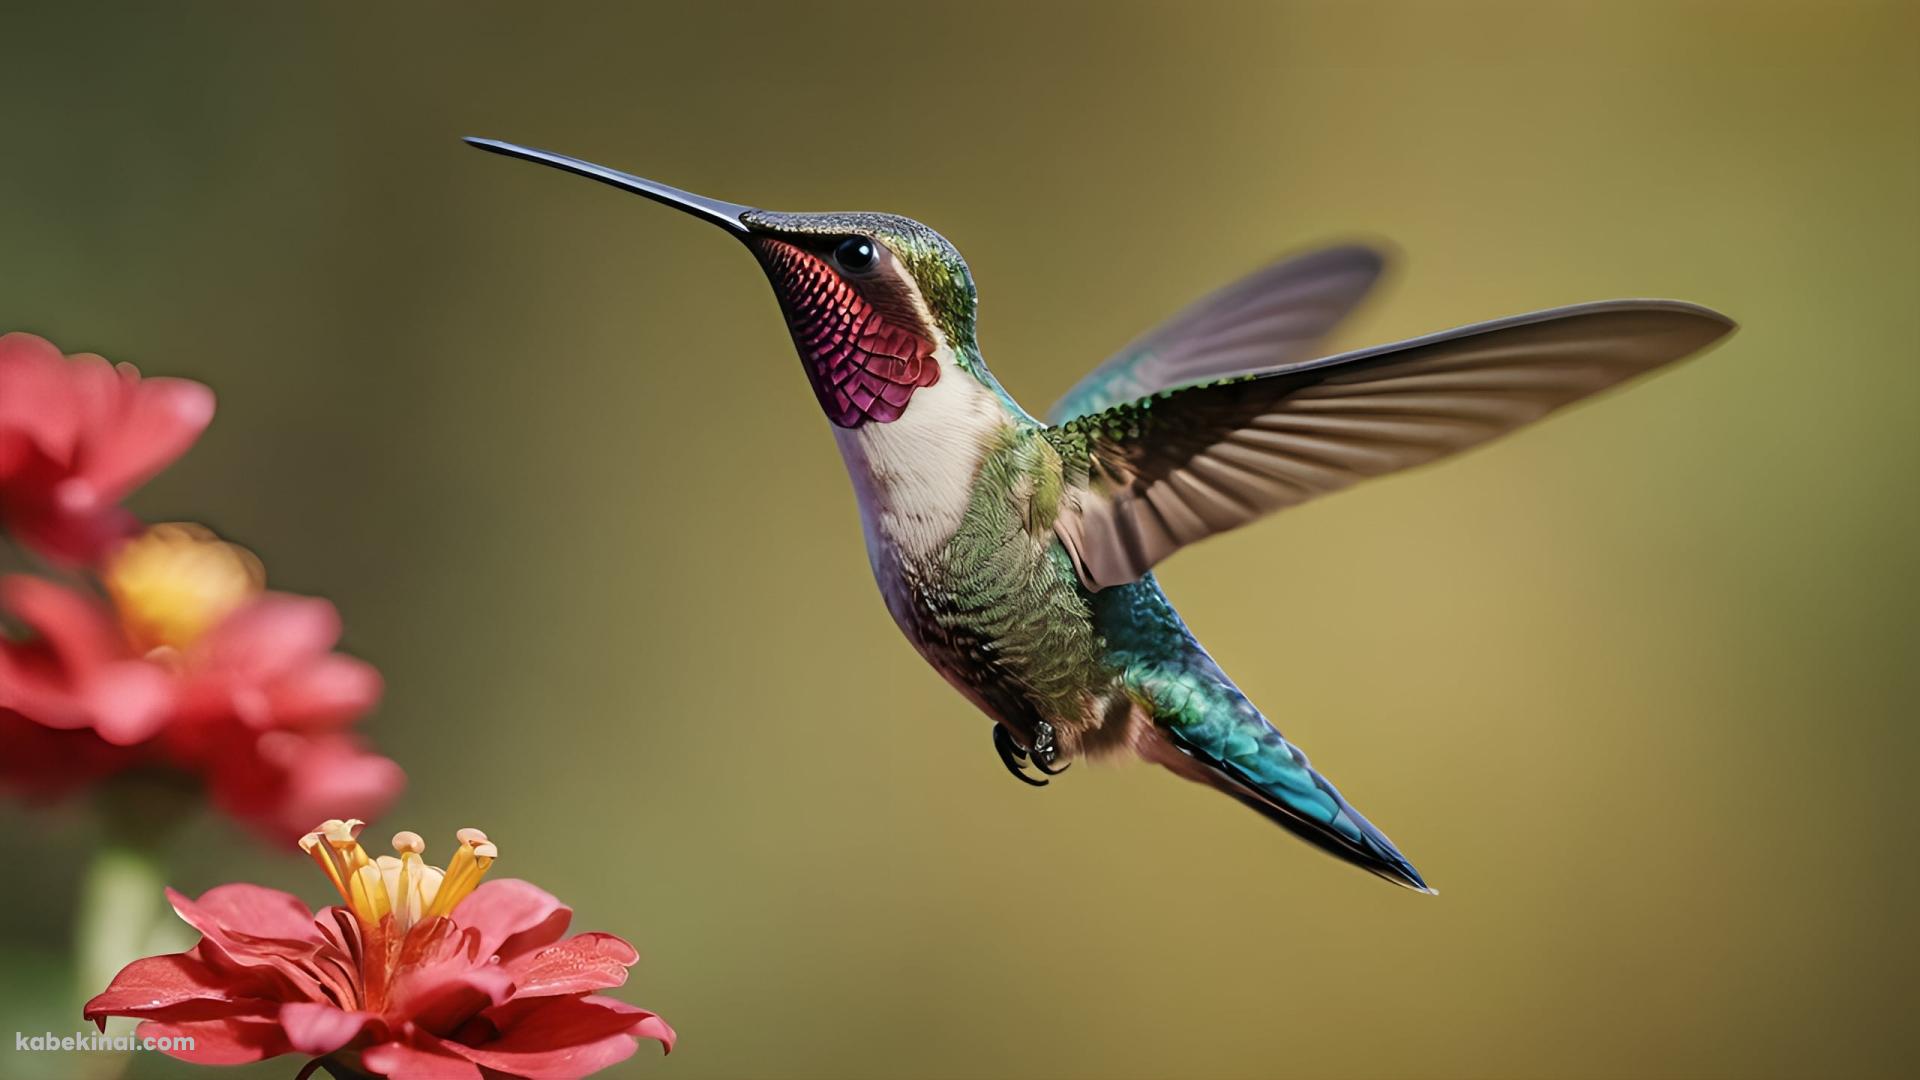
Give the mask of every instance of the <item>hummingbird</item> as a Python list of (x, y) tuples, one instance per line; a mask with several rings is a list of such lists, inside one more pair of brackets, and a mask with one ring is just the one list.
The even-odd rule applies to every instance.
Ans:
[(1335, 246), (1284, 259), (1198, 300), (1095, 367), (1040, 419), (1020, 406), (987, 369), (976, 337), (976, 285), (959, 251), (936, 231), (908, 217), (872, 212), (786, 213), (720, 201), (566, 155), (475, 137), (471, 146), (595, 179), (708, 221), (741, 242), (765, 271), (816, 401), (826, 416), (856, 492), (871, 569), (892, 618), (923, 659), (991, 720), (996, 753), (1016, 778), (1041, 786), (1075, 760), (1134, 756), (1227, 794), (1313, 846), (1405, 888), (1433, 893), (1414, 866), (1235, 685), (1190, 632), (1150, 571), (1178, 549), (1359, 481), (1434, 461), (1489, 441), (1558, 409), (1704, 349), (1735, 329), (1729, 318), (1677, 300), (1610, 300), (1544, 310), (1330, 356), (1316, 348), (1380, 277), (1384, 257), (1364, 245)]

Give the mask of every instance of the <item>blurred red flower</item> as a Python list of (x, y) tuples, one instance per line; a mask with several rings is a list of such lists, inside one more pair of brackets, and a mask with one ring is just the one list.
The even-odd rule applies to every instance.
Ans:
[(89, 730), (57, 730), (43, 725), (11, 709), (0, 707), (0, 789), (16, 792), (30, 799), (49, 799), (68, 794), (128, 768), (140, 761), (140, 751), (107, 743)]
[(111, 603), (42, 579), (17, 574), (0, 580), (0, 607), (36, 633), (27, 640), (0, 641), (0, 708), (50, 730), (37, 736), (17, 724), (0, 727), (9, 755), (39, 747), (49, 775), (23, 778), (41, 793), (54, 793), (104, 772), (142, 763), (172, 764), (204, 778), (211, 800), (221, 809), (278, 837), (295, 835), (326, 810), (377, 814), (396, 796), (405, 778), (393, 761), (364, 750), (348, 728), (380, 698), (382, 680), (370, 664), (332, 651), (342, 629), (334, 606), (323, 600), (264, 591), (261, 567), (251, 554), (194, 525), (158, 525), (117, 548), (100, 573)]
[(654, 1039), (670, 1052), (676, 1035), (658, 1015), (596, 993), (623, 984), (638, 955), (626, 941), (606, 933), (566, 935), (572, 912), (548, 893), (516, 879), (477, 885), (497, 851), (478, 830), (461, 830), (459, 850), (444, 872), (423, 863), (421, 838), (407, 831), (394, 836), (395, 855), (370, 859), (357, 841), (359, 822), (332, 820), (302, 840), (346, 902), (314, 914), (290, 894), (246, 884), (218, 886), (195, 900), (168, 891), (176, 912), (204, 936), (192, 951), (135, 960), (85, 1007), (85, 1017), (101, 1024), (111, 1015), (142, 1018), (141, 1036), (190, 1036), (194, 1049), (167, 1052), (189, 1062), (236, 1065), (291, 1052), (332, 1059), (396, 1080), (480, 1080), (495, 1077), (560, 1080), (582, 1077), (631, 1057), (640, 1038)]
[(94, 354), (64, 355), (46, 339), (22, 333), (0, 335), (0, 518), (20, 540), (48, 558), (67, 564), (92, 564), (117, 542), (138, 529), (138, 521), (118, 505), (121, 499), (188, 449), (210, 422), (215, 408), (212, 391), (197, 382), (173, 378), (142, 378), (132, 365), (114, 365)]

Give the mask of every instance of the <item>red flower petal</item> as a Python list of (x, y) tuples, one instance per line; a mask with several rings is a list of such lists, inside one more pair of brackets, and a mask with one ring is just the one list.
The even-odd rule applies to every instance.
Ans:
[[(70, 567), (99, 563), (115, 546), (140, 530), (142, 522), (130, 512), (118, 506), (108, 505), (87, 513), (78, 513), (47, 502), (17, 499), (3, 506), (6, 522), (17, 540), (53, 562)], [(61, 483), (56, 493), (69, 495), (86, 493), (88, 489), (76, 478)]]
[(525, 1052), (503, 1052), (453, 1045), (452, 1050), (491, 1071), (484, 1075), (514, 1077), (523, 1080), (577, 1080), (626, 1060), (636, 1053), (638, 1046), (633, 1036), (624, 1033), (561, 1049)]
[(528, 950), (545, 946), (560, 939), (571, 920), (571, 910), (550, 894), (525, 881), (508, 878), (485, 882), (453, 909), (451, 917), (455, 925), (479, 931), (479, 955), (484, 958), (498, 954), (504, 960)]
[(209, 892), (208, 897), (225, 890), (253, 890), (267, 897), (216, 897), (213, 906), (204, 906), (169, 888), (165, 894), (177, 913), (204, 936), (197, 949), (198, 956), (216, 970), (235, 978), (250, 975), (262, 981), (259, 995), (279, 1001), (326, 1000), (326, 991), (306, 963), (320, 953), (326, 943), (309, 921), (301, 938), (262, 935), (227, 926), (222, 918), (237, 911), (243, 924), (259, 927), (275, 925), (278, 920), (270, 911), (276, 891), (249, 885), (228, 885)]
[(627, 968), (637, 961), (639, 955), (627, 941), (610, 934), (594, 932), (581, 934), (547, 947), (526, 952), (506, 962), (505, 968), (515, 981), (517, 998), (588, 992), (623, 985), (628, 975)]
[(41, 336), (25, 332), (15, 331), (0, 335), (0, 362), (30, 356), (45, 360), (58, 361), (63, 357), (55, 345)]
[(268, 592), (222, 620), (193, 648), (195, 665), (233, 680), (263, 681), (290, 671), (308, 659), (326, 654), (340, 637), (341, 623), (336, 609), (327, 600)]
[(397, 1042), (391, 1042), (367, 1049), (362, 1055), (362, 1062), (371, 1070), (392, 1080), (481, 1080), (482, 1075), (478, 1067), (459, 1057), (418, 1048)]
[(87, 447), (84, 474), (104, 501), (117, 502), (128, 491), (151, 478), (192, 446), (214, 417), (215, 403), (213, 392), (204, 385), (187, 380), (161, 377), (142, 380), (124, 370), (114, 373), (119, 377), (123, 398), (121, 411), (111, 424), (99, 430), (97, 438)]
[(318, 943), (322, 939), (314, 923), (314, 915), (302, 900), (286, 892), (246, 883), (234, 883), (215, 887), (202, 894), (193, 904), (216, 921), (222, 929), (261, 938), (279, 938)]
[(324, 1056), (350, 1043), (371, 1023), (378, 1019), (373, 1014), (360, 1011), (345, 1011), (330, 1004), (315, 1002), (293, 1002), (282, 1005), (278, 1014), (279, 1022), (294, 1050), (313, 1056)]
[(301, 835), (315, 821), (338, 814), (370, 820), (380, 818), (405, 785), (405, 772), (389, 758), (361, 750), (356, 743), (343, 737), (305, 740), (304, 759), (292, 770), (274, 817), (282, 830), (291, 829), (288, 835)]
[(108, 1016), (123, 1016), (177, 1021), (230, 1017), (243, 1014), (258, 1015), (272, 1006), (249, 994), (250, 984), (218, 973), (190, 954), (170, 954), (139, 959), (126, 966), (115, 976), (108, 988), (85, 1003), (82, 1016), (104, 1028)]
[(0, 397), (0, 429), (14, 433), (14, 442), (24, 440), (30, 446), (10, 448), (7, 472), (0, 475), (15, 480), (23, 455), (35, 453), (65, 465), (70, 459), (79, 434), (80, 416), (72, 406), (72, 390), (63, 354), (47, 340), (20, 332), (0, 336)]
[(671, 1053), (677, 1040), (677, 1033), (665, 1020), (656, 1015), (649, 1015), (636, 1023), (630, 1032), (634, 1037), (652, 1039), (663, 1044), (663, 1053)]
[(103, 665), (81, 682), (75, 699), (84, 707), (100, 737), (113, 745), (130, 746), (148, 739), (164, 728), (171, 718), (174, 684), (170, 675), (158, 666), (138, 659)]
[(475, 968), (464, 954), (455, 958), (426, 969), (415, 969), (404, 974), (393, 989), (387, 1012), (389, 1016), (404, 1016), (423, 1029), (438, 1034), (446, 1034), (457, 1030), (469, 1020), (489, 1008), (507, 1001), (513, 993), (512, 978), (496, 964)]
[(0, 703), (52, 728), (90, 727), (111, 744), (126, 746), (145, 741), (166, 725), (175, 700), (173, 679), (162, 667), (134, 657), (108, 609), (98, 602), (52, 582), (18, 574), (0, 580), (0, 602), (39, 634), (37, 641), (0, 643)]
[(382, 695), (383, 683), (378, 671), (366, 662), (345, 655), (329, 653), (274, 680), (265, 688), (266, 708), (276, 726), (304, 727), (318, 725), (333, 726), (352, 722), (372, 708)]
[(256, 734), (242, 730), (220, 747), (219, 757), (207, 765), (212, 799), (225, 811), (255, 826), (276, 840), (290, 842), (311, 829), (314, 822), (333, 817), (379, 818), (405, 785), (405, 774), (393, 760), (362, 750), (356, 741), (346, 735), (307, 736), (285, 731)]
[(207, 426), (215, 409), (212, 392), (200, 384), (178, 379), (142, 379), (131, 365), (112, 365), (96, 355), (63, 356), (50, 343), (30, 335), (10, 334), (0, 338), (0, 508), (17, 536), (49, 557), (68, 563), (96, 562), (119, 539), (137, 528), (137, 519), (115, 504), (134, 486), (146, 480), (184, 452)]
[[(31, 799), (58, 797), (129, 767), (141, 759), (136, 751), (108, 744), (91, 730), (54, 730), (11, 709), (0, 707), (0, 746), (6, 749), (0, 756), (0, 785)], [(0, 663), (0, 685), (5, 685), (8, 673), (4, 663)]]
[(162, 1052), (177, 1059), (199, 1064), (221, 1065), (250, 1063), (290, 1052), (292, 1049), (276, 1019), (241, 1017), (215, 1020), (178, 1022), (148, 1021), (140, 1025), (136, 1034), (144, 1038), (192, 1039), (192, 1049), (167, 1049)]
[(482, 1066), (532, 1080), (574, 1080), (631, 1056), (635, 1049), (634, 1029), (655, 1014), (614, 999), (594, 996), (541, 998), (532, 1008), (514, 1008), (515, 1002), (500, 1014), (511, 1019), (496, 1038), (478, 1045), (451, 1044), (449, 1049)]
[(0, 602), (23, 622), (37, 632), (67, 673), (76, 674), (112, 661), (132, 658), (131, 652), (110, 611), (95, 600), (46, 580), (26, 575), (10, 575), (0, 580)]

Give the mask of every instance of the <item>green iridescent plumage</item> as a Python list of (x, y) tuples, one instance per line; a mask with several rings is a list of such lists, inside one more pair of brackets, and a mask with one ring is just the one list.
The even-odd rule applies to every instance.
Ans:
[[(1076, 731), (1083, 751), (1121, 748), (1139, 734), (1128, 727), (1136, 716), (1166, 731), (1175, 746), (1252, 793), (1239, 796), (1324, 848), (1361, 853), (1396, 881), (1425, 886), (1387, 839), (1357, 814), (1237, 689), (1188, 631), (1152, 577), (1093, 593), (1081, 584), (1065, 548), (1052, 533), (1064, 475), (1060, 463), (1061, 431), (1009, 424), (985, 455), (962, 523), (937, 559), (918, 572), (912, 586), (919, 603), (907, 629), (930, 662), (995, 715), (1031, 739), (1037, 720)], [(1088, 714), (1099, 716), (1099, 727), (1075, 727)]]
[(1052, 514), (1039, 521), (1034, 493), (1058, 490), (1058, 466), (1034, 431), (1008, 426), (981, 461), (976, 485), (957, 530), (916, 582), (933, 623), (948, 640), (959, 638), (978, 643), (972, 656), (951, 655), (948, 672), (977, 685), (982, 696), (1010, 698), (1009, 689), (1018, 688), (1019, 708), (1048, 717), (1076, 713), (1089, 682), (1109, 667), (1091, 627), (1086, 596), (1075, 587), (1072, 569), (1051, 533)]

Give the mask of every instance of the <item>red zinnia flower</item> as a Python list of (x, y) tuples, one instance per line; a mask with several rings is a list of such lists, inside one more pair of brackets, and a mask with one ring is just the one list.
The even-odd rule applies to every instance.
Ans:
[(195, 901), (168, 891), (176, 912), (204, 935), (193, 951), (136, 960), (84, 1008), (86, 1017), (103, 1025), (107, 1016), (141, 1017), (143, 1037), (190, 1036), (194, 1049), (168, 1052), (184, 1060), (209, 1064), (247, 1063), (289, 1052), (340, 1059), (393, 1080), (479, 1080), (483, 1077), (573, 1080), (628, 1058), (642, 1037), (673, 1047), (674, 1031), (655, 1014), (595, 993), (622, 984), (637, 955), (627, 941), (597, 932), (564, 937), (572, 912), (549, 894), (523, 881), (503, 880), (476, 887), (497, 853), (479, 830), (461, 830), (459, 849), (445, 871), (425, 865), (421, 837), (408, 831), (394, 836), (396, 855), (370, 858), (356, 840), (361, 822), (331, 820), (301, 841), (346, 901), (313, 914), (292, 895), (241, 883), (214, 888)]
[[(336, 609), (323, 600), (263, 591), (263, 572), (254, 556), (194, 525), (159, 525), (116, 549), (101, 574), (112, 604), (41, 579), (21, 575), (0, 579), (0, 605), (37, 633), (25, 641), (0, 641), (0, 708), (54, 730), (106, 745), (59, 758), (94, 772), (157, 759), (205, 777), (213, 801), (231, 814), (282, 837), (297, 833), (327, 808), (377, 813), (397, 794), (405, 778), (393, 761), (365, 751), (347, 729), (381, 694), (381, 679), (371, 665), (332, 651), (341, 629)], [(114, 747), (138, 748), (139, 753), (114, 755)], [(63, 787), (41, 778), (41, 791)]]
[(24, 542), (49, 558), (69, 564), (94, 563), (119, 539), (137, 530), (138, 522), (118, 504), (122, 498), (186, 451), (210, 422), (215, 407), (212, 392), (200, 383), (174, 378), (143, 379), (131, 365), (113, 365), (92, 353), (65, 357), (50, 342), (28, 333), (0, 335), (0, 518)]

